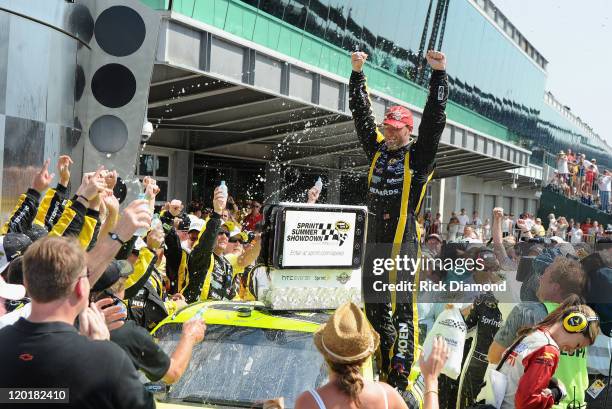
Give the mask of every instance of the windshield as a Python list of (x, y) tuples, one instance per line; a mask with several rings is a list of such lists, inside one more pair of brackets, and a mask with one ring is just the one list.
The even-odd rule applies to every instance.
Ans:
[[(284, 397), (286, 407), (293, 407), (296, 398), (303, 391), (318, 387), (327, 382), (327, 374), (325, 362), (313, 343), (312, 333), (220, 325), (208, 325), (204, 342), (195, 347), (189, 366), (182, 378), (171, 387), (168, 395), (169, 399), (201, 398), (206, 402), (218, 402), (222, 400), (240, 401), (254, 403), (277, 397)], [(182, 324), (169, 324), (160, 328), (156, 335), (163, 350), (171, 356), (180, 338)]]

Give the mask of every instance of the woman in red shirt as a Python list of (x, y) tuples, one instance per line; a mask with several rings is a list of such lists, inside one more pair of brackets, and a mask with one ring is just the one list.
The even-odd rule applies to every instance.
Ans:
[(592, 188), (595, 175), (595, 169), (593, 165), (590, 165), (586, 171), (585, 176), (585, 180), (583, 188), (583, 193), (584, 191), (587, 195), (591, 195), (592, 191)]
[(245, 230), (250, 231), (254, 231), (256, 224), (263, 220), (263, 216), (260, 212), (261, 204), (256, 201), (251, 201), (251, 212), (247, 215), (243, 221), (243, 226)]

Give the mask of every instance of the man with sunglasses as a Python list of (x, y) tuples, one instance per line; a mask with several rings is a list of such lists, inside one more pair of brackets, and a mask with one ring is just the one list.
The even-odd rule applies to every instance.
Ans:
[[(427, 62), (432, 69), (429, 94), (419, 126), (418, 139), (413, 138), (413, 116), (410, 110), (402, 106), (392, 106), (387, 110), (383, 123), (384, 136), (379, 130), (374, 117), (362, 67), (368, 55), (360, 51), (352, 54), (352, 72), (349, 83), (349, 107), (352, 113), (358, 138), (371, 164), (368, 177), (367, 203), (370, 214), (368, 221), (368, 248), (363, 276), (363, 284), (367, 317), (381, 337), (380, 350), (382, 358), (381, 367), (383, 378), (388, 374), (387, 381), (402, 391), (408, 384), (407, 376), (414, 361), (418, 337), (418, 321), (415, 295), (409, 292), (383, 294), (374, 290), (374, 282), (382, 278), (373, 276), (371, 263), (374, 258), (394, 258), (398, 255), (416, 259), (419, 251), (420, 231), (416, 218), (420, 210), (427, 184), (434, 174), (434, 160), (440, 138), (446, 122), (445, 110), (448, 93), (445, 55), (439, 52), (429, 50), (426, 55)], [(393, 283), (408, 280), (418, 281), (418, 276), (394, 270), (383, 278)], [(376, 246), (379, 254), (373, 255), (374, 244), (387, 246)]]
[(234, 276), (231, 264), (224, 255), (230, 236), (230, 227), (228, 223), (222, 223), (221, 215), (226, 207), (227, 196), (223, 190), (218, 187), (214, 191), (213, 205), (214, 211), (207, 222), (187, 260), (188, 282), (183, 292), (184, 297), (188, 303), (207, 300), (230, 300), (236, 297), (239, 287), (239, 280)]

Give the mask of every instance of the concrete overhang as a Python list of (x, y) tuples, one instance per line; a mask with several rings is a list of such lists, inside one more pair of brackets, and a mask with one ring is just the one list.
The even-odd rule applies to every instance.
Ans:
[[(351, 171), (365, 172), (369, 165), (358, 143), (348, 106), (348, 80), (198, 21), (169, 11), (163, 20), (149, 97), (148, 118), (158, 128), (148, 144), (215, 156), (257, 161), (274, 161), (292, 165)], [(442, 136), (437, 157), (436, 178), (466, 174), (485, 174), (528, 166), (530, 151), (469, 128), (449, 120)], [(382, 118), (387, 106), (402, 104), (412, 109), (417, 133), (422, 110), (388, 95), (372, 90), (372, 107), (376, 118)]]

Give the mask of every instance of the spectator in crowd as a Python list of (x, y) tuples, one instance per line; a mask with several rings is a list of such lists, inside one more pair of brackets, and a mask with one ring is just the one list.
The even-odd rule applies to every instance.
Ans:
[[(577, 297), (570, 297), (567, 301), (547, 315), (536, 324), (518, 331), (518, 337), (505, 353), (505, 359), (500, 369), (501, 374), (506, 375), (508, 382), (501, 408), (506, 409), (548, 408), (555, 404), (559, 404), (565, 396), (573, 396), (572, 386), (564, 382), (560, 373), (563, 356), (570, 356), (593, 344), (599, 332), (599, 319), (594, 311)], [(568, 407), (567, 402), (563, 400), (562, 408)], [(578, 400), (577, 404), (584, 405), (583, 401)]]
[(600, 210), (605, 211), (603, 212), (608, 212), (609, 208), (610, 198), (610, 192), (612, 189), (612, 175), (610, 171), (606, 169), (601, 177), (597, 180), (600, 197)]
[(573, 152), (571, 148), (568, 148), (567, 151), (567, 158), (568, 162), (575, 162), (576, 158), (574, 153)]
[(479, 216), (478, 211), (473, 211), (472, 219), (471, 224), (476, 227), (480, 227), (483, 224), (482, 221)]
[[(506, 237), (511, 234), (513, 233), (513, 229), (514, 223), (509, 214), (505, 212), (502, 222), (501, 230), (502, 232), (502, 237)], [(495, 223), (495, 218), (494, 221)]]
[(585, 170), (584, 157), (581, 153), (577, 158), (576, 165), (576, 194), (581, 197), (583, 192), (582, 189), (584, 182)]
[(516, 270), (518, 263), (513, 257), (509, 255), (507, 247), (512, 248), (512, 245), (507, 246), (505, 240), (515, 236), (503, 236), (503, 224), (508, 221), (506, 213), (505, 216), (503, 208), (498, 207), (493, 209), (493, 221), (491, 231), (493, 246), (493, 250), (502, 270)]
[(588, 233), (591, 238), (596, 239), (600, 234), (600, 227), (598, 221), (593, 221), (592, 226), (589, 228)]
[(569, 172), (568, 167), (568, 160), (567, 156), (563, 150), (558, 153), (557, 158), (557, 172), (559, 176), (559, 180), (565, 182), (567, 181), (568, 176)]
[(423, 237), (425, 237), (431, 233), (432, 221), (432, 216), (431, 212), (427, 211), (424, 215), (423, 222), (422, 226), (423, 226), (424, 233)]
[[(583, 241), (583, 236), (584, 234), (582, 229), (576, 224), (574, 224), (570, 229), (569, 234), (568, 232), (569, 238), (569, 242), (573, 244), (575, 244), (579, 243)], [(573, 223), (573, 219), (570, 223), (571, 224)]]
[(233, 225), (230, 226), (230, 222), (222, 223), (221, 215), (226, 206), (227, 197), (221, 187), (216, 187), (213, 202), (214, 212), (206, 224), (190, 257), (188, 264), (188, 281), (183, 293), (188, 303), (192, 303), (201, 300), (220, 300), (224, 299), (231, 300), (238, 294), (239, 286), (239, 278), (233, 274), (233, 269), (230, 262), (224, 256)]
[(195, 245), (202, 230), (203, 230), (206, 223), (204, 219), (195, 219), (189, 224), (187, 240), (181, 242), (182, 247), (189, 253)]
[(250, 206), (250, 212), (243, 221), (243, 226), (245, 230), (250, 231), (254, 231), (256, 224), (263, 220), (263, 215), (260, 213), (261, 209), (261, 205), (258, 201), (252, 200)]
[[(564, 300), (573, 295), (583, 296), (586, 283), (586, 275), (578, 261), (564, 256), (557, 256), (549, 266), (545, 268), (543, 273), (540, 277), (536, 295), (539, 302), (523, 302), (514, 307), (500, 329), (495, 336), (494, 341), (489, 349), (488, 357), (491, 364), (496, 364), (501, 361), (502, 353), (510, 346), (521, 328), (535, 325), (556, 309)], [(556, 374), (570, 392), (568, 399), (576, 398), (580, 402), (584, 402), (584, 391), (588, 386), (588, 379), (586, 353), (571, 355), (564, 355)], [(573, 393), (573, 386), (576, 386), (576, 394)]]
[(464, 226), (470, 223), (470, 221), (469, 217), (466, 213), (466, 209), (464, 208), (463, 207), (460, 211), (460, 213), (457, 217), (458, 220), (460, 225), (463, 226)]
[(464, 228), (462, 241), (469, 243), (482, 243), (482, 241), (474, 230), (473, 227), (466, 225)]
[(177, 199), (173, 199), (168, 205), (168, 210), (163, 210), (160, 214), (160, 220), (165, 224), (172, 226), (174, 223), (174, 219), (177, 218), (183, 221), (187, 225), (189, 225), (190, 221), (188, 214), (184, 212), (184, 207), (183, 202)]
[(586, 167), (585, 173), (584, 184), (582, 190), (585, 195), (591, 197), (592, 193), (592, 188), (595, 178), (595, 168), (592, 164), (591, 166)]
[[(162, 380), (166, 385), (176, 383), (181, 377), (187, 368), (191, 357), (193, 347), (203, 339), (206, 327), (202, 319), (193, 319), (184, 323), (180, 340), (173, 354), (170, 358), (158, 345), (148, 331), (131, 319), (118, 328), (110, 331), (110, 340), (120, 346), (128, 355), (137, 370), (141, 370), (151, 382)], [(125, 305), (123, 300), (126, 299), (126, 281), (134, 269), (125, 261), (113, 261), (92, 289), (93, 299), (100, 300), (107, 299), (110, 305)]]
[(552, 213), (548, 215), (548, 228), (546, 231), (546, 235), (547, 237), (551, 237), (557, 235), (558, 231), (558, 228), (557, 221), (554, 214), (552, 214)]
[(571, 196), (575, 197), (579, 195), (579, 190), (578, 186), (579, 180), (578, 176), (580, 167), (577, 162), (578, 161), (572, 161), (569, 165), (570, 176)]
[(425, 249), (430, 253), (433, 258), (441, 256), (442, 250), (443, 242), (441, 237), (437, 234), (430, 234), (425, 240), (424, 245)]
[(451, 216), (451, 217), (447, 226), (447, 241), (451, 242), (456, 240), (461, 225), (458, 218), (455, 216)]
[(236, 221), (232, 212), (230, 209), (224, 209), (222, 213), (221, 217), (224, 222), (228, 222), (228, 221), (232, 223), (236, 223)]
[(531, 232), (534, 237), (544, 237), (546, 236), (546, 232), (540, 218), (536, 218), (535, 223), (533, 224), (531, 228)]
[(241, 217), (240, 210), (233, 196), (229, 195), (228, 197), (227, 204), (227, 208), (230, 212), (229, 217), (230, 215), (229, 220), (230, 220), (236, 223), (239, 223)]
[[(367, 381), (362, 376), (361, 370), (364, 363), (376, 350), (379, 344), (379, 335), (375, 332), (359, 307), (351, 302), (339, 307), (325, 324), (315, 333), (314, 340), (315, 345), (324, 357), (329, 367), (329, 382), (321, 387), (302, 393), (296, 400), (294, 409), (319, 409), (339, 407), (350, 407), (387, 408), (391, 409), (408, 407), (396, 389), (384, 383)], [(431, 389), (426, 395), (437, 394), (437, 376), (447, 355), (447, 350), (439, 345), (435, 355), (423, 365)], [(436, 406), (428, 406), (428, 408), (436, 408)]]
[(567, 233), (568, 231), (569, 225), (565, 217), (562, 216), (558, 218), (557, 223), (557, 227), (556, 236), (560, 237), (567, 241), (569, 241), (567, 237)]
[(590, 218), (587, 218), (580, 226), (581, 230), (584, 235), (588, 235), (589, 233), (589, 229), (593, 226)]
[(241, 231), (239, 225), (236, 225), (234, 229), (230, 232), (230, 237), (223, 256), (229, 261), (232, 267), (232, 273), (234, 277), (238, 277), (240, 281), (240, 294), (245, 294), (245, 290), (242, 285), (243, 280), (242, 276), (246, 268), (253, 265), (259, 255), (261, 248), (261, 234), (245, 231)]
[(491, 236), (491, 225), (490, 220), (491, 219), (487, 218), (482, 226), (482, 238), (483, 242), (489, 240)]
[(433, 220), (430, 234), (442, 234), (442, 226), (441, 215), (440, 213), (436, 213), (435, 219)]
[[(88, 308), (90, 281), (97, 281), (106, 265), (120, 247), (109, 238), (103, 238), (87, 256), (77, 241), (59, 237), (47, 237), (39, 240), (30, 247), (24, 257), (24, 278), (28, 293), (32, 300), (32, 312), (27, 320), (22, 318), (17, 323), (0, 330), (0, 344), (4, 347), (0, 357), (0, 385), (11, 388), (21, 388), (25, 385), (34, 388), (69, 388), (70, 407), (125, 408), (151, 408), (155, 406), (152, 395), (145, 391), (129, 358), (119, 347), (111, 343), (92, 340), (97, 339), (103, 340), (109, 337), (103, 315), (93, 306)], [(131, 237), (136, 229), (148, 226), (151, 220), (149, 213), (142, 210), (142, 202), (136, 201), (125, 209), (115, 234), (123, 238)], [(81, 336), (74, 325), (78, 315), (79, 319)]]

